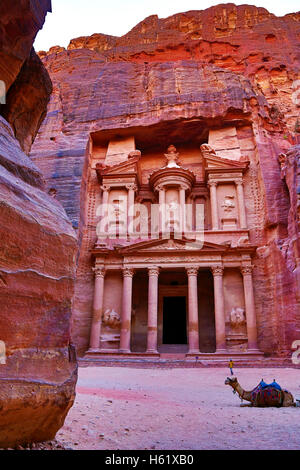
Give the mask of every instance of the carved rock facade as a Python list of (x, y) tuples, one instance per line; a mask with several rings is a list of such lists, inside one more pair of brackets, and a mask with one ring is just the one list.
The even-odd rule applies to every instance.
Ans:
[[(58, 47), (40, 55), (53, 81), (54, 89), (46, 116), (30, 155), (46, 176), (48, 188), (56, 192), (78, 232), (79, 244), (77, 277), (73, 316), (73, 337), (79, 351), (84, 354), (90, 347), (91, 330), (94, 350), (150, 352), (164, 344), (163, 311), (172, 310), (172, 301), (163, 298), (177, 297), (182, 309), (192, 313), (186, 319), (186, 336), (176, 340), (196, 345), (195, 332), (198, 328), (200, 351), (213, 353), (224, 348), (242, 351), (258, 349), (270, 355), (289, 357), (293, 340), (299, 337), (299, 283), (297, 279), (297, 246), (300, 231), (291, 221), (295, 216), (295, 183), (295, 169), (282, 179), (278, 155), (290, 153), (299, 140), (298, 118), (299, 110), (299, 69), (297, 45), (299, 34), (299, 13), (278, 18), (262, 8), (229, 4), (216, 6), (203, 11), (182, 13), (162, 20), (154, 16), (146, 19), (121, 38), (100, 35), (72, 40), (67, 51)], [(174, 233), (181, 230), (182, 218), (175, 216), (184, 201), (191, 206), (202, 205), (204, 217), (204, 246), (199, 252), (186, 240), (165, 240), (162, 235), (156, 245), (143, 234), (134, 243), (127, 239), (127, 209), (134, 202), (149, 210), (155, 203), (161, 205), (165, 204), (174, 211), (167, 221)], [(91, 320), (110, 307), (121, 313), (120, 341), (114, 336), (111, 343), (108, 334)], [(119, 213), (110, 227), (126, 236), (109, 244), (103, 235), (104, 208), (110, 203)], [(246, 322), (239, 333), (231, 328), (230, 313), (236, 307), (245, 308)], [(95, 264), (106, 268), (104, 284), (98, 285), (95, 303), (95, 281), (92, 270)], [(148, 271), (152, 264), (160, 268), (157, 284)], [(179, 158), (169, 148), (170, 166), (163, 155), (171, 144), (176, 147)], [(185, 270), (193, 266), (198, 269), (197, 280)], [(156, 300), (157, 310), (148, 297), (149, 290)], [(257, 341), (249, 338), (250, 331), (257, 331)], [(134, 270), (131, 275), (122, 276), (125, 268)], [(144, 229), (151, 223), (145, 214)], [(195, 212), (191, 223), (195, 231)], [(247, 295), (253, 282), (253, 293)]]

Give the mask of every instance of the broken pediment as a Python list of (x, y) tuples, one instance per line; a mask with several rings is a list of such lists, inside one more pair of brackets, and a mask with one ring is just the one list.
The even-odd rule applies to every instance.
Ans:
[(101, 182), (107, 178), (121, 177), (132, 176), (136, 176), (140, 182), (141, 178), (138, 162), (140, 158), (140, 153), (137, 155), (132, 157), (128, 160), (112, 166), (107, 166), (100, 164), (96, 164), (96, 169), (99, 181)]
[(208, 242), (204, 242), (199, 239), (199, 241), (188, 239), (164, 238), (164, 239), (145, 241), (147, 242), (140, 242), (120, 249), (121, 254), (137, 253), (139, 254), (149, 252), (166, 252), (164, 253), (183, 251), (200, 251), (213, 252), (218, 253), (227, 251), (229, 247), (225, 245), (221, 245)]

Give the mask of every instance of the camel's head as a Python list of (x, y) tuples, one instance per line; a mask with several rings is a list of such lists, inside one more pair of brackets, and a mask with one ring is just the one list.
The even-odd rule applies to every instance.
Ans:
[(225, 381), (225, 385), (229, 385), (233, 387), (234, 389), (237, 384), (237, 382), (238, 382), (236, 377), (232, 376), (233, 377), (227, 377), (227, 379)]

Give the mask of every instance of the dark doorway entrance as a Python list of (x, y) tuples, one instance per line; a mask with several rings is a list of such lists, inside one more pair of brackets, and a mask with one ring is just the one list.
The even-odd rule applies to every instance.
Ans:
[(174, 297), (163, 297), (163, 344), (187, 344), (187, 336), (186, 313), (186, 296), (181, 297), (178, 296)]

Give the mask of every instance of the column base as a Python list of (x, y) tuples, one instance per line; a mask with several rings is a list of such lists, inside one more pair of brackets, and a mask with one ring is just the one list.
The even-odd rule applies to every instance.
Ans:
[(231, 355), (230, 354), (227, 350), (226, 348), (220, 348), (216, 349), (216, 354), (227, 354)]
[(120, 349), (117, 351), (121, 354), (130, 354), (131, 352), (131, 350), (129, 349)]
[(264, 354), (257, 348), (247, 348), (247, 353), (258, 354)]
[(200, 351), (198, 350), (190, 350), (186, 353), (186, 357), (187, 356), (193, 355), (192, 356), (200, 355)]
[(146, 350), (145, 354), (158, 355), (159, 355), (159, 352), (157, 350), (153, 349), (150, 349)]
[(96, 353), (97, 353), (101, 352), (100, 348), (90, 347), (86, 353), (86, 354), (93, 353), (91, 354)]

